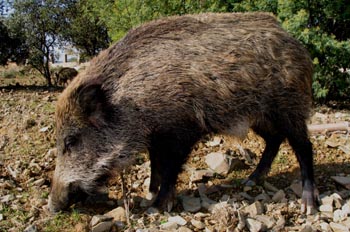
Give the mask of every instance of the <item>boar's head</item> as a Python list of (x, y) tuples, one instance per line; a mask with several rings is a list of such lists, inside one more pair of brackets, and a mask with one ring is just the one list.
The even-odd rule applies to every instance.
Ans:
[(71, 203), (72, 195), (76, 195), (81, 192), (91, 195), (96, 194), (102, 185), (103, 187), (107, 179), (115, 170), (121, 170), (128, 166), (131, 161), (130, 155), (125, 150), (127, 138), (116, 125), (123, 123), (117, 108), (111, 104), (106, 90), (104, 90), (101, 84), (92, 84), (94, 83), (83, 84), (75, 81), (62, 93), (58, 100), (56, 110), (57, 155), (55, 172), (54, 172), (48, 206), (51, 212), (56, 212), (66, 208)]

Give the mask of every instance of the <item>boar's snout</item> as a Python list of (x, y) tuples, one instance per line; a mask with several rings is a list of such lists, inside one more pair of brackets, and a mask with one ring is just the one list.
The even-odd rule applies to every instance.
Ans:
[(69, 197), (69, 185), (67, 185), (61, 182), (54, 180), (53, 179), (52, 188), (49, 196), (48, 203), (48, 207), (51, 213), (56, 213), (67, 208), (68, 207)]
[(51, 213), (56, 213), (63, 210), (67, 209), (70, 205), (79, 201), (83, 201), (87, 199), (88, 194), (81, 189), (77, 183), (72, 183), (66, 184), (61, 182), (54, 179), (52, 184), (52, 188), (49, 196), (48, 203), (48, 208)]

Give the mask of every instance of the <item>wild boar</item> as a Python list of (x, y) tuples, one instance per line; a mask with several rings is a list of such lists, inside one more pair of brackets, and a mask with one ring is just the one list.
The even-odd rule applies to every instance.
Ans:
[(266, 146), (256, 170), (249, 177), (249, 181), (256, 181), (267, 173), (283, 141), (287, 139), (295, 152), (300, 166), (303, 186), (302, 201), (302, 210), (311, 209), (317, 196), (317, 192), (314, 181), (312, 145), (308, 137), (306, 122), (312, 105), (311, 81), (313, 70), (312, 62), (307, 51), (301, 44), (282, 29), (274, 17), (265, 13), (208, 13), (204, 14), (176, 16), (150, 22), (130, 31), (124, 38), (98, 55), (84, 73), (80, 73), (65, 90), (58, 99), (56, 111), (56, 127), (58, 152), (49, 201), (49, 210), (56, 212), (68, 206), (70, 198), (77, 190), (93, 195), (112, 173), (118, 173), (132, 165), (138, 152), (147, 150), (151, 161), (151, 181), (149, 191), (155, 195), (154, 207), (170, 210), (175, 194), (175, 186), (178, 175), (192, 148), (204, 135), (219, 133), (244, 138), (250, 127), (265, 140)]
[(77, 76), (78, 75), (78, 71), (74, 68), (66, 67), (61, 68), (61, 69), (54, 73), (55, 77), (55, 81), (56, 85), (65, 86), (73, 80), (73, 78)]

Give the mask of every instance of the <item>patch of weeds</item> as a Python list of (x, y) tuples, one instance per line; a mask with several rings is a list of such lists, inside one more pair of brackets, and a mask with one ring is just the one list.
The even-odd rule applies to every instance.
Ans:
[(82, 218), (78, 211), (73, 210), (70, 214), (68, 213), (60, 213), (56, 215), (50, 220), (46, 221), (43, 226), (42, 229), (43, 232), (47, 232), (66, 231), (71, 231), (77, 223), (81, 221), (83, 219)]
[(45, 191), (41, 193), (41, 198), (46, 199), (48, 199), (49, 193), (50, 192)]
[(4, 78), (8, 79), (12, 79), (17, 77), (18, 73), (17, 71), (13, 70), (7, 70), (3, 72), (2, 75)]
[(291, 161), (289, 161), (287, 156), (289, 155), (287, 154), (285, 154), (280, 151), (279, 151), (274, 161), (274, 163), (278, 164), (279, 165), (285, 165), (289, 163)]

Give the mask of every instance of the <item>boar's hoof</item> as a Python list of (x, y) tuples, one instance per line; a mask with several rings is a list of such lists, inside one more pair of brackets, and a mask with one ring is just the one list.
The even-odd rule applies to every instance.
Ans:
[(319, 193), (316, 187), (312, 187), (311, 189), (307, 188), (304, 188), (302, 193), (301, 206), (301, 213), (306, 213), (306, 215), (312, 215), (315, 210), (315, 205), (319, 205), (320, 202)]
[(163, 194), (158, 194), (157, 198), (156, 199), (153, 204), (153, 206), (161, 211), (163, 211), (170, 212), (175, 204), (175, 200), (176, 200), (175, 196), (175, 192), (173, 191), (169, 192), (171, 193), (166, 194), (166, 196), (162, 195)]

